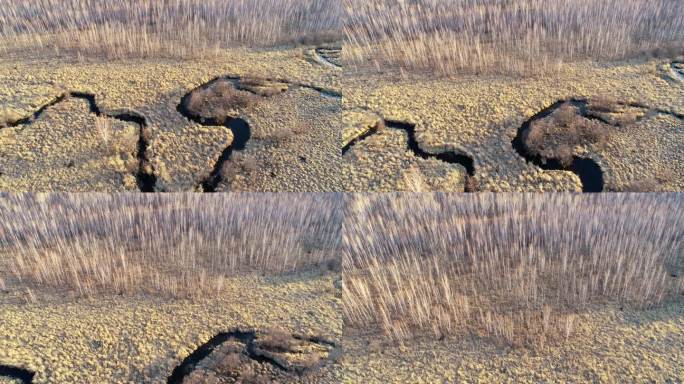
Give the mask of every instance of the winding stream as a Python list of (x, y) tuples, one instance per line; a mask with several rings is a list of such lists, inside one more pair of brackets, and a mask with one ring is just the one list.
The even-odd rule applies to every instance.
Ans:
[(531, 124), (535, 121), (546, 118), (567, 102), (578, 108), (583, 117), (586, 113), (587, 100), (573, 99), (571, 100), (561, 100), (546, 108), (529, 119), (519, 128), (515, 137), (512, 142), (513, 149), (523, 158), (544, 170), (553, 170), (570, 171), (576, 174), (579, 178), (582, 184), (582, 190), (587, 193), (600, 192), (604, 190), (605, 185), (603, 172), (598, 163), (590, 158), (573, 156), (573, 160), (570, 166), (564, 166), (558, 158), (544, 158), (539, 155), (534, 155), (529, 152), (525, 144), (523, 139), (531, 127)]
[[(475, 177), (475, 172), (474, 161), (472, 157), (464, 153), (455, 151), (444, 151), (437, 153), (431, 153), (424, 150), (417, 141), (415, 135), (415, 125), (404, 122), (388, 120), (383, 120), (385, 128), (400, 130), (406, 132), (408, 136), (407, 147), (417, 156), (424, 159), (435, 158), (443, 162), (460, 165), (464, 167), (469, 177)], [(353, 139), (342, 148), (343, 157), (352, 147), (380, 131), (377, 124), (367, 131)]]
[(149, 145), (146, 138), (145, 131), (147, 128), (147, 123), (145, 117), (133, 111), (122, 110), (122, 111), (103, 112), (96, 103), (96, 99), (94, 94), (79, 92), (70, 92), (59, 96), (54, 100), (39, 109), (30, 116), (17, 121), (8, 126), (15, 127), (22, 125), (30, 125), (41, 117), (49, 108), (70, 98), (80, 99), (86, 101), (89, 107), (89, 112), (94, 114), (99, 117), (102, 116), (138, 125), (139, 133), (137, 157), (139, 166), (135, 176), (138, 188), (142, 192), (155, 192), (155, 187), (157, 179), (153, 172), (149, 174), (146, 170), (146, 165), (149, 161), (147, 154), (147, 149)]
[[(219, 121), (215, 118), (206, 118), (193, 114), (187, 107), (187, 103), (193, 92), (202, 87), (199, 87), (194, 90), (186, 94), (181, 100), (177, 108), (178, 112), (190, 120), (205, 126), (224, 126), (232, 131), (233, 140), (229, 146), (224, 149), (215, 164), (209, 176), (201, 182), (204, 192), (215, 192), (222, 179), (221, 170), (225, 163), (230, 160), (233, 151), (241, 151), (245, 149), (252, 135), (250, 126), (244, 119), (238, 118), (232, 118), (222, 122)], [(203, 85), (208, 87), (212, 82)]]

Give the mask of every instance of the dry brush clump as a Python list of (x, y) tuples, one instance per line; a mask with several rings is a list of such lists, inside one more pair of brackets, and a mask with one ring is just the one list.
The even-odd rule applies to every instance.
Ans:
[(278, 44), (340, 39), (340, 1), (332, 0), (176, 0), (171, 1), (149, 0), (0, 0), (0, 51), (20, 48), (33, 50), (43, 48), (80, 54), (119, 58), (158, 56), (184, 58), (211, 54), (223, 47), (245, 44), (259, 46), (272, 46)]
[(86, 295), (101, 293), (159, 293), (172, 296), (187, 297), (222, 291), (226, 278), (242, 273), (274, 274), (331, 268), (340, 257), (336, 248), (339, 242), (341, 223), (341, 197), (336, 194), (247, 194), (212, 196), (182, 194), (158, 196), (149, 195), (59, 194), (37, 195), (4, 195), (0, 204), (0, 250), (7, 277), (33, 289), (52, 289)]
[(374, 0), (343, 0), (345, 10), (344, 27), (347, 43), (343, 53), (346, 61), (353, 66), (382, 68), (395, 67), (421, 71), (435, 71), (445, 74), (476, 72), (528, 73), (551, 68), (556, 62), (580, 59), (618, 59), (644, 54), (672, 55), (684, 52), (684, 10), (678, 0), (556, 0), (551, 4), (546, 0)]
[(609, 138), (613, 127), (597, 119), (592, 119), (582, 116), (578, 107), (569, 102), (565, 102), (547, 117), (531, 122), (529, 129), (523, 135), (523, 141), (530, 154), (548, 159), (558, 159), (562, 165), (567, 167), (572, 164), (575, 147), (582, 145), (604, 145)]
[(251, 107), (259, 101), (261, 96), (248, 91), (236, 88), (231, 80), (227, 79), (217, 79), (217, 80), (205, 86), (195, 89), (183, 99), (182, 104), (183, 108), (190, 114), (205, 120), (214, 121), (219, 124), (223, 124), (228, 120), (234, 118), (238, 115), (240, 110)]
[(382, 332), (390, 339), (400, 342), (416, 336), (443, 337), (470, 333), (514, 345), (536, 346), (561, 341), (572, 334), (578, 315), (601, 304), (614, 303), (645, 308), (684, 290), (684, 279), (680, 278), (684, 246), (684, 201), (681, 195), (485, 195), (406, 194), (402, 195), (358, 195), (349, 205), (343, 224), (343, 306), (345, 321), (351, 331), (369, 329)]

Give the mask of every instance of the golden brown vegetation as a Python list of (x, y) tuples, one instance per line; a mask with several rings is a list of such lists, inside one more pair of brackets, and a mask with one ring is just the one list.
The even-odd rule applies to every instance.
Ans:
[(348, 63), (358, 67), (373, 66), (382, 70), (392, 67), (434, 71), (446, 74), (465, 72), (481, 72), (526, 73), (550, 68), (559, 61), (582, 59), (619, 59), (643, 54), (670, 55), (684, 52), (684, 10), (678, 0), (556, 0), (551, 3), (546, 0), (384, 0), (380, 1), (344, 0), (345, 11), (344, 26), (347, 42), (343, 53)]
[(516, 345), (536, 346), (563, 340), (572, 334), (579, 314), (601, 304), (616, 303), (640, 308), (657, 304), (669, 295), (682, 293), (684, 286), (681, 270), (683, 265), (684, 201), (681, 195), (505, 195), (404, 194), (400, 195), (356, 195), (343, 222), (343, 307), (346, 324), (350, 330), (369, 329), (380, 331), (392, 340), (401, 341), (420, 335), (438, 337), (471, 333)]
[(183, 57), (210, 54), (223, 47), (240, 44), (267, 46), (288, 43), (317, 43), (321, 41), (333, 41), (340, 38), (339, 26), (341, 10), (339, 0), (184, 0), (180, 1), (132, 0), (103, 1), (97, 0), (1, 0), (0, 5), (0, 53), (3, 48), (51, 49), (84, 55), (93, 55), (117, 58), (157, 56)]
[(224, 278), (240, 273), (277, 273), (333, 267), (339, 256), (335, 250), (340, 234), (340, 196), (333, 194), (224, 194), (220, 196), (184, 195), (155, 196), (151, 195), (50, 194), (46, 195), (4, 195), (0, 203), (0, 259), (8, 276), (30, 288), (65, 290), (84, 295), (99, 293), (132, 293), (147, 292), (186, 297), (221, 291)]

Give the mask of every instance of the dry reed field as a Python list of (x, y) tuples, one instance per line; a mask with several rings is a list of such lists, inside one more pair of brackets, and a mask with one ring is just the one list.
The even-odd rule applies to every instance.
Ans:
[(541, 346), (562, 341), (571, 336), (582, 313), (610, 305), (629, 306), (636, 309), (646, 309), (684, 291), (684, 200), (682, 194), (632, 194), (591, 196), (562, 194), (526, 195), (369, 194), (356, 196), (350, 203), (343, 225), (343, 307), (346, 325), (351, 332), (380, 332), (393, 341), (402, 342), (420, 336), (439, 338), (457, 335), (472, 334), (513, 346)]
[(122, 294), (149, 293), (181, 297), (190, 297), (220, 292), (226, 278), (241, 273), (273, 274), (309, 270), (339, 269), (339, 256), (336, 249), (340, 240), (341, 218), (340, 212), (341, 196), (336, 194), (223, 194), (219, 196), (205, 196), (188, 194), (155, 195), (59, 194), (37, 195), (7, 194), (0, 199), (0, 286), (11, 281), (26, 285), (27, 289), (52, 289), (85, 296), (101, 293), (115, 293)]
[(398, 67), (411, 70), (434, 71), (444, 74), (468, 72), (529, 73), (551, 68), (557, 62), (581, 59), (621, 59), (645, 54), (654, 55), (674, 55), (684, 53), (684, 9), (678, 0), (523, 0), (384, 0), (378, 1), (344, 0), (345, 14), (343, 26), (347, 39), (344, 53), (347, 64), (359, 67), (373, 66), (377, 68)]
[(86, 55), (93, 55), (117, 58), (159, 56), (184, 58), (210, 54), (223, 47), (244, 44), (262, 46), (335, 40), (339, 38), (341, 7), (339, 1), (327, 0), (121, 0), (110, 1), (90, 0), (0, 0), (0, 52), (21, 48), (34, 50), (40, 48)]

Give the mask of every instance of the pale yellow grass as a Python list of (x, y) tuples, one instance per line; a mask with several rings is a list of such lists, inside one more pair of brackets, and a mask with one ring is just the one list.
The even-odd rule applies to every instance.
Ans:
[(11, 279), (27, 289), (54, 289), (78, 295), (90, 296), (99, 293), (133, 294), (142, 292), (182, 297), (206, 295), (222, 291), (226, 278), (243, 273), (276, 274), (298, 271), (335, 269), (339, 259), (336, 249), (339, 239), (341, 220), (339, 213), (340, 196), (333, 194), (224, 194), (213, 196), (175, 194), (160, 196), (149, 195), (65, 194), (31, 195), (3, 195), (0, 208), (0, 274), (3, 280)]
[(341, 6), (336, 0), (176, 0), (170, 1), (148, 0), (117, 0), (113, 1), (83, 0), (0, 0), (0, 52), (16, 49), (46, 49), (82, 55), (91, 55), (115, 58), (166, 56), (184, 58), (211, 54), (222, 47), (246, 44), (260, 46), (331, 40), (339, 38)]
[(353, 330), (377, 330), (396, 342), (419, 336), (442, 337), (472, 333), (514, 345), (541, 345), (562, 340), (572, 335), (577, 315), (597, 305), (612, 303), (642, 308), (654, 305), (684, 289), (683, 268), (684, 201), (681, 195), (487, 195), (406, 194), (402, 195), (357, 195), (343, 223), (343, 306), (346, 324)]
[(684, 53), (684, 10), (678, 0), (555, 0), (551, 2), (544, 0), (422, 0), (411, 1), (393, 0), (382, 1), (344, 0), (345, 14), (344, 29), (347, 39), (344, 53), (347, 63), (357, 68), (370, 67), (386, 70), (391, 67), (416, 71), (435, 71), (442, 74), (469, 72), (530, 73), (553, 68), (557, 62), (581, 59), (618, 59), (640, 55), (671, 55)]

